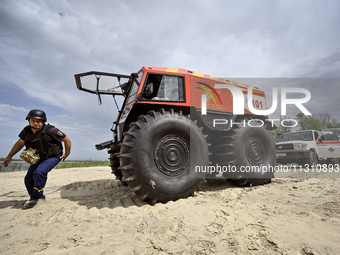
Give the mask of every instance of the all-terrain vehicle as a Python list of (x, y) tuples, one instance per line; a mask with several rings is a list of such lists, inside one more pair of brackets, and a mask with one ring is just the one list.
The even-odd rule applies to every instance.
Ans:
[[(235, 185), (255, 185), (269, 183), (274, 176), (272, 169), (276, 164), (276, 156), (274, 144), (264, 124), (267, 116), (255, 115), (250, 112), (246, 103), (248, 99), (248, 85), (179, 68), (169, 68), (143, 67), (136, 73), (125, 75), (92, 71), (74, 75), (78, 89), (98, 95), (100, 101), (100, 95), (112, 95), (118, 108), (115, 96), (124, 96), (124, 101), (111, 128), (113, 139), (96, 145), (98, 151), (107, 148), (110, 156), (110, 163), (113, 174), (135, 192), (139, 198), (153, 204), (158, 201), (165, 202), (193, 195), (196, 189), (200, 189), (201, 182), (205, 180), (205, 176), (213, 176), (219, 171)], [(266, 110), (265, 93), (256, 87), (252, 87), (252, 99), (253, 107), (260, 110)], [(242, 108), (245, 114), (233, 114), (235, 96), (230, 89), (222, 87), (229, 84), (243, 93)]]

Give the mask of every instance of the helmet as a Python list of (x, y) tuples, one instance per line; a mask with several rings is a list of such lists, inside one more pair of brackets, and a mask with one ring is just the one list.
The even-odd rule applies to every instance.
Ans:
[(47, 120), (46, 113), (44, 111), (36, 109), (32, 109), (34, 110), (31, 110), (28, 114), (26, 118), (26, 120), (30, 119), (31, 118), (44, 120), (42, 121), (46, 122)]

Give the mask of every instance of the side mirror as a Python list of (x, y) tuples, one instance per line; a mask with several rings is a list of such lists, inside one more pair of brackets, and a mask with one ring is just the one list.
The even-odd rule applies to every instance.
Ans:
[(139, 94), (138, 93), (137, 100), (138, 101), (147, 99), (143, 96), (149, 96), (153, 94), (153, 90), (154, 88), (153, 83), (149, 83), (146, 87), (144, 91), (145, 92), (143, 92)]
[(322, 135), (323, 136), (320, 136), (318, 140), (320, 141), (318, 142), (323, 142), (325, 139), (326, 138)]
[(123, 84), (122, 83), (121, 88), (122, 90), (124, 95), (128, 95), (127, 94), (129, 87), (130, 87), (128, 82), (127, 82)]
[(154, 87), (153, 83), (151, 83), (147, 85), (145, 91), (146, 96), (148, 96), (152, 95), (153, 91), (154, 91)]

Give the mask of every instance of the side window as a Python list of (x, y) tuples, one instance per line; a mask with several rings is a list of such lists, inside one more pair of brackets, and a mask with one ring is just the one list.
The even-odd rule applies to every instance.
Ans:
[(324, 130), (321, 134), (327, 142), (327, 140), (339, 140), (340, 132), (340, 130)]
[(315, 139), (316, 141), (318, 139), (319, 135), (319, 133), (314, 131)]
[(147, 77), (146, 85), (143, 91), (143, 97), (145, 100), (168, 101), (184, 101), (184, 77), (166, 75), (154, 74), (149, 74), (148, 79)]

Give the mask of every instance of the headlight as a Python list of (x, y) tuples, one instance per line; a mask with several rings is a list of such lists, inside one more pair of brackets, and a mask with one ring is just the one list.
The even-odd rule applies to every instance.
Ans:
[(307, 144), (304, 144), (300, 143), (298, 144), (294, 144), (294, 149), (300, 149), (307, 148)]
[(301, 149), (302, 148), (302, 144), (294, 144), (294, 149)]

